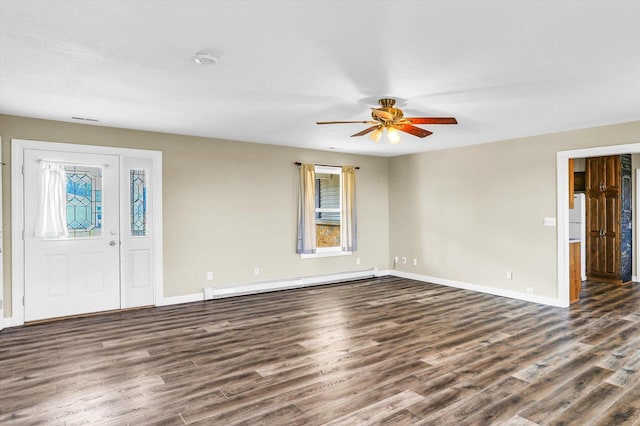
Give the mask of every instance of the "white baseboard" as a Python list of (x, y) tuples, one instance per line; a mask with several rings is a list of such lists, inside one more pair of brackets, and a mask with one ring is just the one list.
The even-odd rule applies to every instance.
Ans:
[(195, 302), (204, 301), (203, 293), (197, 293), (195, 294), (190, 294), (177, 296), (167, 297), (162, 298), (160, 302), (157, 306), (163, 306), (179, 304)]
[(389, 269), (383, 270), (379, 270), (375, 268), (374, 267), (374, 271), (375, 277), (381, 277), (391, 275), (391, 271)]
[(6, 318), (1, 318), (0, 321), (2, 321), (2, 324), (4, 328), (14, 327), (18, 326), (23, 325), (23, 324), (15, 320), (14, 321), (14, 317), (4, 317)]
[(203, 288), (203, 296), (204, 300), (209, 300), (251, 294), (281, 290), (299, 288), (354, 280), (371, 277), (380, 276), (377, 268), (373, 268), (367, 270), (312, 276), (294, 278), (290, 279), (236, 284), (228, 284), (211, 286)]
[[(163, 306), (203, 301), (212, 299), (264, 292), (305, 287), (327, 284), (373, 277), (393, 276), (473, 291), (558, 307), (568, 307), (561, 303), (559, 299), (489, 287), (479, 285), (395, 270), (380, 270), (373, 268), (368, 270), (304, 277), (275, 281), (216, 286), (205, 288), (202, 293), (182, 295), (162, 298), (158, 306)], [(15, 327), (23, 324), (15, 321), (13, 317), (2, 318), (4, 328)], [(637, 282), (637, 277), (633, 275), (632, 280)]]
[(543, 296), (483, 286), (480, 285), (445, 279), (423, 275), (401, 271), (391, 270), (389, 275), (420, 281), (478, 292), (520, 300), (558, 307), (568, 307), (568, 305), (562, 304), (560, 299)]
[[(379, 271), (376, 267), (368, 270), (304, 277), (286, 280), (230, 285), (215, 286), (210, 288), (221, 290), (221, 294), (214, 298), (228, 297), (240, 295), (295, 288), (334, 283), (371, 277), (377, 277), (389, 275), (388, 270)], [(200, 302), (205, 300), (205, 292), (201, 293), (191, 294), (177, 296), (163, 297), (156, 306), (164, 306), (195, 302)], [(0, 318), (1, 325), (5, 328), (19, 326), (24, 324), (14, 321), (13, 317)]]

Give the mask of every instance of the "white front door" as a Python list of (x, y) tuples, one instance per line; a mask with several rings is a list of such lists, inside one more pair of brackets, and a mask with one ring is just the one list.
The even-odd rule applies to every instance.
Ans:
[[(24, 149), (24, 160), (24, 319), (27, 321), (119, 309), (120, 305), (120, 229), (119, 157), (115, 155), (103, 155)], [(64, 189), (66, 208), (67, 236), (44, 236), (36, 222), (43, 223), (43, 214), (48, 214), (49, 209), (43, 208), (42, 181), (42, 170), (44, 165), (63, 165), (66, 176), (66, 184)]]

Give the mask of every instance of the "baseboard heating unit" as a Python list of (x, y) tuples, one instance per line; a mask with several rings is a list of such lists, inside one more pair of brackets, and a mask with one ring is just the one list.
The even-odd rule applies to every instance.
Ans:
[(237, 284), (222, 284), (203, 288), (204, 296), (204, 300), (210, 300), (229, 297), (267, 292), (329, 284), (340, 282), (374, 277), (378, 275), (378, 268), (372, 268), (367, 270), (295, 278), (283, 280), (258, 282)]

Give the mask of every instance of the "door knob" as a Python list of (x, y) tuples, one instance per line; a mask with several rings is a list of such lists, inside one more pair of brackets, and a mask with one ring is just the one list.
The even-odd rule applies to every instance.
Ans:
[(112, 240), (109, 242), (110, 247), (111, 246), (115, 246), (116, 245), (116, 241)]

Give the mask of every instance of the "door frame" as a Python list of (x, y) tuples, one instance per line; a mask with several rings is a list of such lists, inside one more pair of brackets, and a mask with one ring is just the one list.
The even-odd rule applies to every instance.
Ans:
[[(162, 206), (162, 152), (147, 150), (52, 142), (16, 139), (11, 139), (11, 210), (12, 218), (11, 222), (12, 274), (12, 313), (13, 325), (24, 325), (24, 241), (23, 237), (24, 223), (24, 150), (29, 149), (72, 152), (77, 153), (112, 155), (118, 156), (122, 168), (125, 157), (144, 158), (152, 161), (151, 185), (153, 189), (153, 193), (151, 209), (153, 213), (151, 218), (153, 255), (154, 305), (160, 305), (163, 298), (163, 293)], [(124, 222), (123, 209), (119, 209), (121, 230)], [(121, 298), (123, 290), (123, 282), (121, 278), (120, 283)], [(120, 178), (119, 188), (122, 188), (122, 172)], [(123, 253), (121, 249), (120, 258), (121, 265)]]
[(3, 243), (4, 235), (3, 221), (2, 206), (2, 197), (3, 193), (2, 186), (2, 179), (3, 169), (5, 164), (2, 161), (2, 139), (0, 136), (0, 330), (4, 329), (5, 322), (9, 323), (4, 317), (4, 306), (6, 305), (6, 301), (4, 297), (4, 281), (3, 277), (4, 273), (4, 267), (3, 263), (4, 259), (4, 247)]
[[(568, 199), (569, 193), (568, 160), (572, 158), (578, 158), (640, 153), (640, 143), (632, 143), (628, 144), (605, 146), (570, 150), (557, 152), (557, 200), (556, 204), (557, 214), (557, 296), (560, 307), (569, 307), (570, 303), (569, 289), (570, 285), (569, 274), (569, 203)], [(640, 265), (640, 258), (637, 253), (633, 259), (637, 269)], [(637, 209), (638, 199), (636, 199), (632, 209)], [(638, 237), (639, 233), (636, 229), (633, 235)], [(637, 219), (632, 222), (637, 227)], [(636, 187), (640, 186), (636, 180)]]

